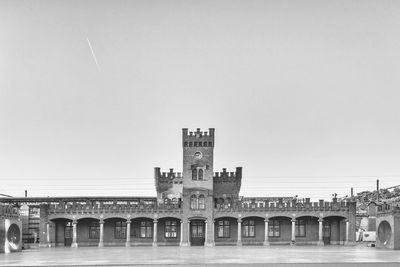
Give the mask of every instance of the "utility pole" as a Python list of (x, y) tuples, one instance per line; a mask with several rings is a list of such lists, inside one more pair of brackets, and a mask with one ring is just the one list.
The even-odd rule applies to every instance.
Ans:
[(377, 179), (376, 183), (377, 197), (377, 201), (379, 204), (380, 199), (379, 188), (379, 179)]
[(353, 193), (353, 187), (351, 187), (351, 198), (352, 200), (354, 196)]

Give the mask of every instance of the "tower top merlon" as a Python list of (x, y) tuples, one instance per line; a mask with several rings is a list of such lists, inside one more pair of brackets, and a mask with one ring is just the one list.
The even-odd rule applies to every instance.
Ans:
[(209, 131), (204, 131), (204, 132), (199, 128), (196, 129), (196, 131), (188, 131), (188, 128), (183, 128), (182, 131), (182, 145), (185, 147), (214, 147), (214, 141), (215, 129), (213, 128), (209, 128)]

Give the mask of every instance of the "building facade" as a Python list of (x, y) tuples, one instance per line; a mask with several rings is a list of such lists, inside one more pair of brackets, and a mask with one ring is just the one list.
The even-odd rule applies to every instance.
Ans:
[(174, 172), (173, 168), (166, 172), (162, 172), (159, 167), (154, 168), (154, 175), (157, 198), (125, 197), (39, 198), (8, 199), (8, 201), (26, 204), (40, 213), (40, 221), (37, 235), (42, 247), (59, 246), (131, 246), (142, 245), (157, 246), (166, 245), (185, 246), (248, 245), (303, 244), (326, 245), (330, 244), (343, 245), (355, 244), (356, 202), (338, 202), (335, 197), (332, 202), (321, 201), (312, 203), (309, 198), (302, 202), (289, 198), (271, 198), (265, 197), (247, 198), (239, 196), (242, 179), (242, 168), (238, 166), (234, 172), (229, 172), (225, 169), (215, 173), (214, 166), (215, 129), (211, 128), (205, 132), (198, 130), (190, 132), (185, 127), (182, 131), (182, 145), (183, 157), (182, 172)]
[(8, 253), (12, 252), (21, 251), (22, 247), (22, 223), (19, 214), (18, 209), (9, 205), (0, 204), (0, 253)]
[(400, 250), (400, 207), (399, 203), (382, 203), (378, 205), (376, 221), (377, 229), (376, 247), (381, 248), (397, 250)]

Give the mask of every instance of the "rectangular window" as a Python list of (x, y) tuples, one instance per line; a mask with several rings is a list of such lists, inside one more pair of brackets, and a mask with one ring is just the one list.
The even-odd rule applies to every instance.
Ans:
[(99, 222), (93, 221), (94, 222), (90, 222), (89, 227), (89, 239), (99, 239), (100, 235), (100, 226)]
[(218, 221), (218, 237), (221, 238), (229, 238), (230, 236), (230, 221), (226, 220), (221, 220), (223, 221)]
[(204, 142), (203, 145), (205, 147), (207, 147), (207, 142)]
[(176, 238), (177, 236), (177, 221), (166, 221), (165, 224), (165, 238)]
[(196, 141), (195, 143), (194, 141), (194, 145), (196, 148), (198, 143)]
[(271, 237), (279, 237), (280, 235), (280, 221), (278, 220), (270, 220), (269, 222), (268, 229), (268, 236)]
[(253, 220), (246, 220), (244, 221), (243, 222), (243, 236), (246, 237), (255, 237), (255, 221)]
[(305, 220), (296, 220), (295, 226), (296, 234), (297, 237), (305, 237), (306, 233), (305, 232), (305, 224), (306, 226)]
[(323, 237), (330, 237), (331, 235), (331, 225), (329, 221), (324, 221), (323, 224)]
[(153, 223), (150, 221), (141, 221), (140, 224), (140, 238), (152, 238), (153, 227)]
[(208, 142), (208, 146), (211, 147), (212, 147), (212, 142)]
[(115, 239), (126, 239), (126, 233), (127, 225), (125, 221), (117, 221), (115, 224), (114, 235)]

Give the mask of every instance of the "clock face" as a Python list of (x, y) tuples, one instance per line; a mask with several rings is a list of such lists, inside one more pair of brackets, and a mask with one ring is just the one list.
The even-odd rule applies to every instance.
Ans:
[(194, 156), (196, 159), (201, 159), (203, 155), (202, 154), (202, 153), (198, 151), (198, 152), (195, 153)]

